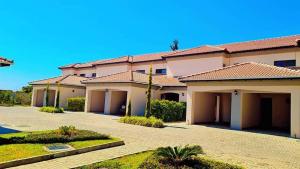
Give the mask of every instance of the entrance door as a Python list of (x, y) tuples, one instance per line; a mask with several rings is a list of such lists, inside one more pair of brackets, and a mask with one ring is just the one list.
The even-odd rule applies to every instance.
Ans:
[(261, 101), (261, 127), (266, 129), (270, 129), (272, 126), (272, 98), (262, 98)]

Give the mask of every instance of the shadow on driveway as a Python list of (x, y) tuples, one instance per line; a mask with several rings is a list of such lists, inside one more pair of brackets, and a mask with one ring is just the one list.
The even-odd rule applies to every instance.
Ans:
[(0, 134), (16, 133), (21, 131), (18, 130), (14, 130), (14, 129), (7, 128), (0, 126)]

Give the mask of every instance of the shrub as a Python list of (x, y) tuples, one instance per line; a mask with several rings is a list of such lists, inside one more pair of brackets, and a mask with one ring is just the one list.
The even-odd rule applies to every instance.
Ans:
[[(2, 138), (0, 136), (0, 145), (5, 144), (24, 144), (26, 143), (39, 144), (58, 143), (62, 143), (74, 141), (97, 140), (102, 139), (107, 139), (111, 138), (108, 135), (102, 134), (95, 132), (86, 130), (82, 130), (72, 129), (72, 134), (61, 133), (60, 129), (57, 130), (39, 133), (31, 133), (25, 136), (20, 137)], [(70, 127), (68, 128), (72, 128), (74, 127)]]
[(76, 130), (74, 126), (61, 126), (60, 128), (59, 126), (58, 133), (62, 135), (71, 136), (76, 134)]
[(180, 164), (185, 161), (188, 160), (190, 160), (194, 157), (200, 154), (202, 154), (204, 153), (201, 147), (197, 145), (191, 146), (187, 145), (183, 147), (179, 146), (173, 147), (164, 147), (158, 148), (155, 152), (156, 156), (164, 159), (165, 160), (169, 161), (176, 165)]
[(146, 118), (147, 117), (133, 116), (127, 116), (120, 118), (120, 120), (119, 121), (123, 123), (138, 125), (149, 127), (160, 128), (164, 127), (163, 121), (154, 117)]
[(29, 106), (31, 103), (31, 93), (27, 93), (18, 91), (16, 92), (15, 93), (15, 104), (20, 105), (24, 105), (25, 107), (25, 105)]
[(84, 111), (85, 103), (85, 98), (83, 97), (77, 97), (73, 98), (69, 98), (67, 99), (68, 105), (68, 110), (73, 111)]
[(42, 107), (38, 110), (42, 112), (55, 113), (64, 113), (64, 112), (63, 108), (49, 107)]
[(152, 100), (151, 103), (151, 116), (161, 119), (165, 122), (177, 121), (181, 121), (185, 120), (186, 104), (182, 102), (178, 102), (165, 100)]

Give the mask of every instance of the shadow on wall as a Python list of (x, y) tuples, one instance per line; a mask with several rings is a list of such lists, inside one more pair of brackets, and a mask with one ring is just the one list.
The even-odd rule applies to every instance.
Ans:
[(0, 134), (16, 133), (21, 131), (18, 130), (14, 130), (14, 129), (7, 128), (0, 126)]

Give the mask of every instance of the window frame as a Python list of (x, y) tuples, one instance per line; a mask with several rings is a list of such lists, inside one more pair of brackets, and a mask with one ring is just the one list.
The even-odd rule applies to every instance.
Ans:
[(296, 60), (294, 59), (290, 59), (292, 60), (275, 60), (274, 62), (274, 66), (283, 67), (292, 67), (296, 66)]
[[(163, 69), (157, 69), (155, 70), (155, 74), (166, 75), (167, 73), (167, 69), (165, 68), (161, 68)], [(159, 71), (161, 72), (158, 72)], [(163, 71), (164, 71), (164, 72), (163, 73)]]

